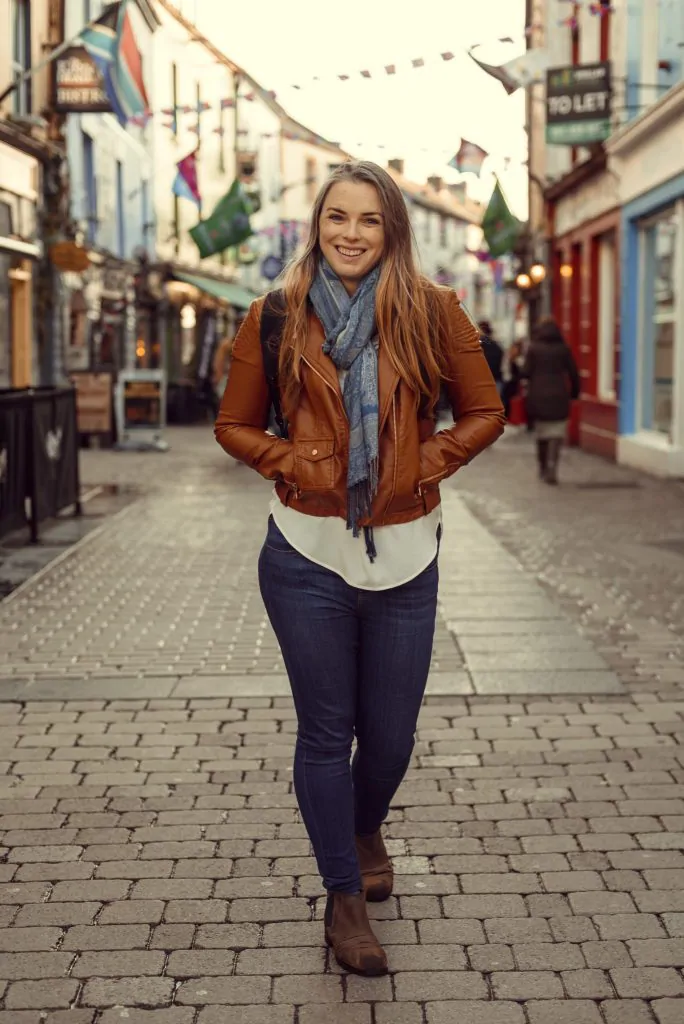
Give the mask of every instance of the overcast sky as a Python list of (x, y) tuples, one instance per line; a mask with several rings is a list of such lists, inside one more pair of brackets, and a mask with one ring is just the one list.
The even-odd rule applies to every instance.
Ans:
[[(419, 0), (412, 8), (393, 0), (344, 0), (343, 5), (314, 0), (254, 0), (250, 3), (228, 3), (222, 0), (177, 0), (185, 15), (195, 19), (201, 30), (221, 49), (267, 88), (276, 91), (278, 100), (292, 116), (325, 137), (341, 143), (351, 154), (384, 163), (392, 157), (404, 157), (408, 176), (420, 182), (434, 172), (453, 182), (460, 176), (446, 166), (463, 136), (492, 153), (481, 182), (468, 175), (469, 190), (475, 198), (486, 199), (491, 191), (494, 172), (498, 174), (515, 213), (526, 215), (526, 145), (523, 91), (509, 98), (500, 84), (480, 70), (466, 54), (470, 45), (481, 43), (480, 57), (493, 64), (510, 59), (524, 50), (524, 0)], [(383, 69), (385, 64), (396, 64), (397, 75), (387, 76)], [(455, 53), (455, 59), (444, 63), (439, 55), (446, 50)], [(424, 58), (424, 68), (412, 69), (411, 59)], [(497, 43), (498, 37), (513, 36), (515, 45)], [(339, 82), (337, 74), (350, 74), (352, 81)], [(369, 81), (359, 75), (364, 68), (372, 73)]]

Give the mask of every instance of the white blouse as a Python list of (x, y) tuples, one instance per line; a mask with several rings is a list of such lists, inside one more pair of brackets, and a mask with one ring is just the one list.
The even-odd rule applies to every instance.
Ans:
[(292, 547), (309, 560), (339, 575), (351, 586), (363, 590), (377, 591), (398, 587), (414, 579), (431, 564), (438, 552), (438, 531), (442, 522), (441, 505), (425, 516), (410, 522), (374, 528), (373, 534), (377, 555), (373, 563), (367, 555), (363, 532), (356, 539), (343, 518), (311, 516), (284, 505), (275, 494), (271, 504), (271, 513), (278, 528)]

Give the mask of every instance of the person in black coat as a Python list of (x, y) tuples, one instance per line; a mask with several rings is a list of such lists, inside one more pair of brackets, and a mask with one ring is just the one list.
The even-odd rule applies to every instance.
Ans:
[(551, 318), (541, 321), (534, 332), (532, 342), (528, 350), (524, 371), (527, 382), (527, 403), (534, 425), (540, 476), (548, 484), (558, 484), (558, 466), (563, 440), (566, 435), (571, 400), (578, 398), (580, 391), (580, 379), (575, 360), (556, 322)]
[(486, 320), (482, 320), (479, 325), (481, 346), (486, 360), (491, 371), (500, 393), (502, 388), (502, 367), (504, 355), (504, 351), (502, 347), (494, 338), (491, 324)]

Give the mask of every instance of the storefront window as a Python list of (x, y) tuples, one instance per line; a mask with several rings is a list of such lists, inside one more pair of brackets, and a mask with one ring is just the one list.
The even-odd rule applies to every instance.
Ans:
[(9, 273), (11, 262), (11, 256), (0, 252), (0, 388), (7, 388), (11, 386), (11, 362), (12, 344), (11, 321), (11, 295)]
[(676, 259), (679, 224), (678, 210), (672, 209), (642, 228), (642, 250), (644, 258), (642, 321), (642, 427), (672, 437), (674, 412), (674, 384), (677, 299)]

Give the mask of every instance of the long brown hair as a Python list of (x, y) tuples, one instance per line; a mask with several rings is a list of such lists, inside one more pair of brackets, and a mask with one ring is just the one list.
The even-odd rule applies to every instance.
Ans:
[(418, 396), (424, 395), (432, 407), (438, 399), (443, 366), (444, 330), (440, 303), (434, 300), (434, 287), (418, 272), (413, 251), (414, 239), (407, 208), (400, 189), (389, 174), (377, 164), (366, 161), (349, 162), (337, 167), (322, 187), (313, 205), (309, 235), (304, 253), (287, 268), (283, 281), (287, 312), (280, 353), (280, 378), (285, 408), (294, 409), (301, 384), (301, 357), (305, 347), (308, 330), (307, 297), (320, 260), (319, 223), (328, 192), (338, 182), (368, 183), (377, 190), (384, 218), (385, 242), (376, 297), (376, 321), (380, 344), (385, 349), (394, 368)]

